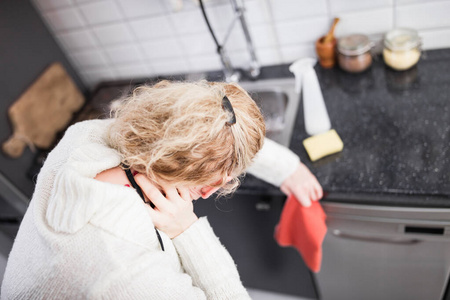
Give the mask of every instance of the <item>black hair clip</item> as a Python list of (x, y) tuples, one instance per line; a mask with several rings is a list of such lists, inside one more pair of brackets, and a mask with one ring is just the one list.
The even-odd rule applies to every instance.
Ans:
[(236, 117), (234, 111), (234, 110), (231, 103), (227, 97), (228, 96), (224, 96), (224, 97), (222, 100), (222, 108), (226, 111), (231, 113), (232, 115), (232, 116), (231, 120), (227, 121), (226, 124), (230, 126), (236, 123)]

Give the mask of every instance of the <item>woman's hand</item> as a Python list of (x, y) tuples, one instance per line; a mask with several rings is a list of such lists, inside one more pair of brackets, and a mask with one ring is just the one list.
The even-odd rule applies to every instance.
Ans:
[(310, 171), (302, 162), (300, 164), (296, 171), (292, 174), (286, 179), (284, 181), (280, 187), (281, 191), (287, 195), (293, 194), (297, 199), (303, 206), (308, 207), (311, 205), (311, 201), (316, 201), (321, 199), (323, 195), (323, 191), (321, 186), (314, 175)]
[(150, 182), (148, 178), (141, 174), (137, 174), (135, 179), (145, 195), (155, 206), (153, 209), (148, 205), (148, 211), (156, 228), (167, 234), (170, 238), (174, 238), (183, 232), (199, 219), (194, 213), (192, 200), (188, 189), (181, 187), (177, 188), (172, 186), (163, 187), (164, 196), (160, 190)]

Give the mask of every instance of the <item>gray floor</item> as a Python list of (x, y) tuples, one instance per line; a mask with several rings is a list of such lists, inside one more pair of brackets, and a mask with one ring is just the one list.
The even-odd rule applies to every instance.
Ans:
[(251, 298), (254, 300), (313, 300), (309, 298), (304, 298), (296, 296), (282, 294), (269, 292), (260, 290), (252, 289), (247, 289), (249, 293)]

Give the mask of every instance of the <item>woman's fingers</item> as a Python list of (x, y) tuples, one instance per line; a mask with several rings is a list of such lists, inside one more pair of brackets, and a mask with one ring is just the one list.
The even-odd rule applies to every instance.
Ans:
[(155, 227), (160, 228), (162, 224), (163, 224), (165, 219), (165, 215), (161, 212), (152, 208), (148, 205), (146, 205), (146, 207), (147, 211), (150, 216), (152, 221), (155, 226)]
[(310, 196), (310, 192), (307, 187), (308, 186), (300, 185), (299, 186), (295, 186), (293, 193), (294, 195), (297, 199), (302, 205), (302, 206), (309, 207), (311, 204)]
[(191, 201), (193, 200), (190, 194), (190, 192), (188, 188), (186, 187), (179, 187), (178, 190), (179, 194), (184, 201)]
[(311, 184), (311, 190), (312, 188), (314, 195), (314, 199), (312, 200), (316, 201), (320, 200), (323, 196), (323, 191), (321, 186), (315, 177), (314, 176), (313, 181)]
[(193, 210), (193, 206), (192, 201), (185, 201), (179, 194), (178, 190), (175, 188), (168, 188), (164, 189), (167, 199), (163, 197), (164, 201), (159, 202), (159, 200), (154, 202), (157, 209), (146, 208), (149, 214), (155, 227), (167, 234), (170, 238), (174, 238), (183, 232), (189, 227), (198, 219)]
[(168, 200), (175, 201), (180, 200), (181, 198), (177, 189), (178, 188), (172, 187), (163, 187), (165, 194), (166, 192), (166, 197)]
[(166, 194), (167, 199), (171, 201), (191, 201), (193, 200), (191, 196), (188, 188), (184, 187), (163, 187), (164, 191)]
[(282, 184), (280, 187), (280, 190), (287, 196), (289, 196), (291, 193), (289, 189), (286, 185)]
[(158, 188), (154, 185), (151, 182), (145, 175), (139, 174), (135, 176), (135, 179), (137, 183), (138, 184), (145, 195), (159, 210), (163, 210), (168, 209), (168, 205), (167, 200)]
[(315, 187), (317, 197), (317, 201), (318, 200), (322, 199), (323, 195), (323, 190), (320, 184), (318, 182)]

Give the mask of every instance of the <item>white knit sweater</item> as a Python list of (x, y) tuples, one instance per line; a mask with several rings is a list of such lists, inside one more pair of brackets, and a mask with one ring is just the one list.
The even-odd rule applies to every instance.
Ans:
[[(172, 240), (165, 233), (160, 232), (166, 251), (161, 251), (152, 221), (144, 208), (144, 204), (134, 189), (92, 179), (102, 171), (120, 164), (120, 155), (107, 145), (107, 128), (112, 120), (95, 120), (82, 122), (70, 127), (58, 145), (49, 155), (38, 177), (36, 188), (28, 209), (24, 217), (9, 257), (1, 291), (1, 299), (250, 299), (240, 280), (236, 267), (231, 257), (215, 235), (206, 218), (201, 218), (184, 232)], [(262, 172), (270, 175), (258, 174), (262, 178), (267, 177), (271, 183), (276, 184), (282, 173), (285, 178), (293, 170), (277, 170), (279, 176), (273, 176), (273, 172)], [(298, 162), (298, 158), (282, 147), (283, 156), (290, 155), (290, 166)], [(267, 146), (276, 152), (281, 150), (268, 141)], [(272, 154), (269, 149), (265, 155)]]

